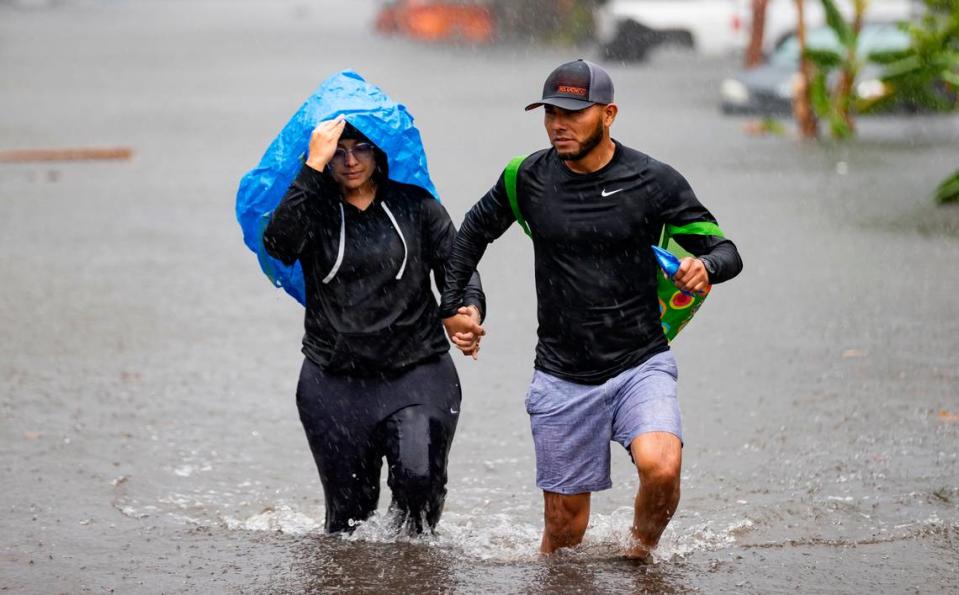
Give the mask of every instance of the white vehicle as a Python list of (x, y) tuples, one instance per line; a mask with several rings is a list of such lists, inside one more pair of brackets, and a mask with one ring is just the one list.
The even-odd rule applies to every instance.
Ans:
[[(795, 0), (769, 0), (765, 21), (763, 50), (767, 55), (785, 39), (796, 31), (798, 20)], [(865, 16), (865, 21), (877, 23), (887, 23), (910, 20), (920, 14), (923, 8), (921, 2), (913, 0), (870, 0)], [(807, 28), (812, 29), (826, 25), (825, 14), (821, 0), (804, 0), (804, 16)], [(751, 0), (740, 0), (739, 8), (742, 21), (745, 25), (742, 29), (742, 47), (748, 43), (752, 18)], [(853, 2), (849, 0), (834, 0), (839, 10), (847, 19), (851, 19), (853, 12)]]
[(597, 38), (603, 56), (608, 59), (629, 60), (644, 60), (650, 50), (662, 45), (673, 45), (689, 48), (704, 54), (726, 54), (743, 48), (742, 18), (739, 4), (742, 0), (611, 0), (596, 11)]
[[(651, 50), (659, 46), (670, 45), (689, 48), (703, 54), (725, 54), (743, 51), (749, 41), (752, 18), (752, 0), (608, 0), (595, 14), (597, 40), (604, 58), (619, 60), (643, 60)], [(767, 55), (783, 40), (797, 29), (797, 12), (795, 0), (769, 0), (766, 14), (763, 50)], [(913, 19), (922, 12), (922, 2), (918, 0), (870, 0), (865, 19), (872, 22), (892, 22)], [(807, 27), (812, 29), (826, 24), (822, 0), (804, 0), (804, 10)], [(834, 0), (845, 17), (850, 18), (853, 12), (853, 0)]]

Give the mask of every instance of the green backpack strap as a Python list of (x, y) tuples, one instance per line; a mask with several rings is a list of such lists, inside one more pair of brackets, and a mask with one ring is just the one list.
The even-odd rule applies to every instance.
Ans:
[(504, 171), (504, 180), (510, 205), (515, 219), (527, 236), (532, 237), (530, 229), (519, 208), (517, 193), (517, 181), (519, 168), (525, 159), (527, 155), (521, 155), (513, 158), (507, 165)]
[(675, 235), (709, 235), (723, 238), (724, 234), (720, 228), (716, 223), (705, 221), (694, 222), (681, 226), (665, 225), (663, 231), (660, 244), (660, 247), (666, 249), (669, 242)]

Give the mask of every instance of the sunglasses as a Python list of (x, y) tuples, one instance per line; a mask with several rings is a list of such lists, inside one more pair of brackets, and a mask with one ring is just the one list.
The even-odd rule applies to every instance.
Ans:
[(350, 149), (343, 147), (338, 147), (334, 152), (332, 160), (340, 164), (344, 164), (347, 160), (347, 155), (350, 154), (359, 161), (368, 161), (373, 158), (375, 147), (369, 143), (362, 142), (356, 144)]

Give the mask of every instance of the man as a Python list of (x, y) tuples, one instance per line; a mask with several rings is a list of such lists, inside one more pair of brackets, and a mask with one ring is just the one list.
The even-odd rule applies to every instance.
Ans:
[[(534, 373), (527, 399), (537, 462), (537, 485), (544, 491), (545, 525), (541, 551), (545, 553), (580, 544), (588, 523), (591, 492), (611, 488), (609, 441), (616, 440), (629, 451), (640, 478), (628, 557), (646, 560), (675, 511), (680, 495), (682, 432), (676, 389), (677, 368), (661, 326), (657, 286), (658, 267), (651, 246), (657, 243), (664, 225), (681, 226), (696, 222), (715, 223), (715, 218), (702, 206), (684, 178), (668, 166), (609, 137), (617, 112), (610, 76), (597, 65), (580, 60), (558, 66), (546, 79), (541, 100), (525, 108), (545, 107), (545, 127), (552, 147), (527, 156), (517, 176), (519, 210), (529, 225), (534, 246), (539, 329)], [(497, 183), (467, 214), (447, 265), (447, 281), (441, 305), (442, 317), (453, 317), (463, 304), (464, 288), (489, 243), (501, 236), (514, 220), (503, 175)], [(698, 258), (684, 258), (674, 280), (681, 289), (699, 293), (738, 274), (743, 266), (734, 243), (717, 236), (679, 235), (675, 239)]]

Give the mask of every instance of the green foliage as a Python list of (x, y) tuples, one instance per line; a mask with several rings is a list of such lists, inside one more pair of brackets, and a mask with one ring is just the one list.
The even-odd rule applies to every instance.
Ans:
[(814, 112), (821, 118), (828, 115), (832, 109), (826, 74), (823, 70), (817, 69), (810, 83), (810, 99)]
[(926, 7), (931, 10), (942, 13), (946, 13), (956, 8), (956, 0), (926, 0), (925, 3)]
[(826, 49), (818, 49), (808, 48), (804, 51), (806, 56), (819, 70), (828, 71), (841, 66), (843, 63), (843, 56), (836, 52)]
[(950, 203), (955, 203), (959, 204), (959, 170), (957, 170), (940, 184), (934, 193), (933, 197), (935, 201), (941, 204)]
[(853, 131), (837, 109), (837, 104), (828, 86), (826, 72), (818, 68), (811, 81), (810, 88), (810, 98), (813, 109), (819, 118), (828, 121), (830, 132), (834, 138), (845, 139), (852, 136)]
[[(834, 32), (841, 45), (841, 51), (806, 48), (803, 55), (813, 64), (814, 70), (810, 84), (810, 100), (817, 117), (828, 122), (832, 136), (839, 139), (852, 137), (853, 131), (850, 120), (850, 109), (854, 98), (849, 95), (855, 93), (855, 79), (860, 67), (857, 51), (858, 43), (858, 35), (853, 25), (845, 20), (833, 0), (821, 0), (828, 25)], [(838, 71), (852, 82), (845, 89), (838, 86), (834, 89), (829, 89), (829, 74), (834, 71)]]
[(768, 116), (761, 119), (757, 124), (756, 132), (760, 134), (768, 134), (783, 137), (787, 135), (787, 127), (777, 118), (772, 116)]
[(959, 0), (925, 0), (926, 14), (917, 23), (902, 25), (911, 36), (911, 47), (904, 51), (879, 57), (879, 62), (885, 66), (882, 79), (886, 86), (886, 91), (883, 96), (863, 107), (868, 110), (876, 110), (894, 102), (934, 111), (953, 111), (959, 108), (957, 97), (959, 90)]
[[(868, 61), (884, 66), (882, 81), (884, 85), (883, 93), (867, 101), (855, 96), (855, 79), (861, 66), (858, 57), (858, 36), (854, 26), (845, 20), (832, 0), (822, 0), (828, 26), (834, 31), (842, 47), (841, 51), (805, 49), (804, 56), (815, 66), (809, 90), (812, 107), (819, 118), (828, 121), (832, 135), (836, 138), (849, 138), (853, 133), (850, 110), (854, 106), (858, 112), (878, 111), (896, 105), (943, 112), (959, 110), (959, 0), (924, 0), (927, 12), (918, 22), (901, 25), (911, 36), (911, 46), (906, 50), (877, 52), (865, 57)], [(940, 204), (959, 203), (959, 169), (937, 186), (933, 199)], [(830, 72), (838, 71), (847, 77), (845, 89), (840, 84), (831, 90), (828, 83)], [(857, 2), (857, 9), (862, 10), (865, 3)]]
[[(896, 55), (883, 56), (885, 94), (866, 107), (872, 110), (880, 109), (892, 103), (898, 102), (929, 110), (945, 112), (959, 110), (959, 0), (925, 0), (926, 13), (920, 21), (905, 26), (911, 37), (912, 43), (909, 49)], [(959, 203), (959, 169), (940, 183), (932, 196), (938, 204)]]
[(847, 22), (838, 9), (833, 0), (821, 0), (822, 2), (828, 26), (834, 31), (843, 47), (848, 47), (855, 42), (855, 33), (852, 26)]

